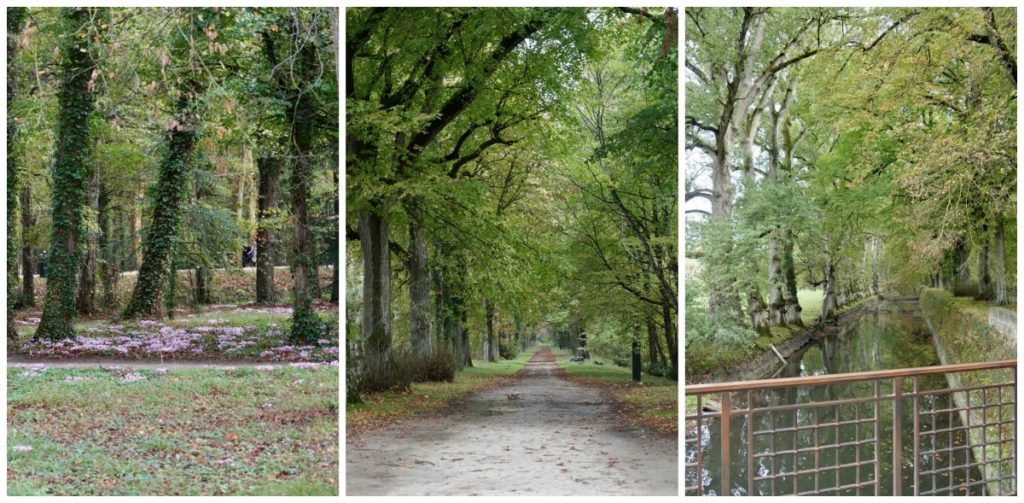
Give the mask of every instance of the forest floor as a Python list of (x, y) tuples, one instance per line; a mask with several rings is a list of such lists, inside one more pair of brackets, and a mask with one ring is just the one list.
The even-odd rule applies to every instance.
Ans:
[(292, 309), (286, 305), (218, 304), (180, 310), (175, 319), (123, 321), (98, 317), (75, 322), (76, 338), (60, 341), (32, 341), (40, 317), (37, 311), (19, 312), (16, 322), (20, 339), (8, 344), (8, 491), (10, 495), (338, 495), (338, 462), (339, 392), (337, 305), (319, 301), (315, 305), (324, 323), (323, 338), (305, 346), (287, 342)]
[(239, 368), (235, 369), (73, 369), (38, 367), (8, 369), (7, 470), (9, 495), (336, 495), (338, 491), (338, 371), (337, 367), (295, 368), (285, 365), (270, 369)]
[(616, 412), (616, 403), (607, 391), (568, 380), (548, 347), (544, 347), (531, 358), (514, 381), (475, 393), (452, 405), (445, 414), (407, 419), (388, 427), (350, 436), (347, 442), (347, 495), (471, 495), (495, 494), (550, 495), (677, 495), (677, 441), (646, 427), (632, 425)]

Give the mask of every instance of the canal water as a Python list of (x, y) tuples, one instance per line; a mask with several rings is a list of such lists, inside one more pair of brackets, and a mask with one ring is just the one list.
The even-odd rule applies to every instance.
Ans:
[[(753, 427), (756, 477), (767, 477), (754, 483), (753, 492), (757, 495), (780, 495), (812, 492), (845, 495), (870, 495), (875, 493), (876, 458), (880, 495), (893, 494), (893, 402), (884, 400), (877, 408), (872, 402), (816, 408), (807, 407), (793, 410), (755, 413)], [(843, 326), (837, 333), (811, 342), (770, 377), (796, 377), (939, 365), (939, 358), (926, 324), (913, 302), (883, 302)], [(921, 476), (921, 492), (940, 489), (939, 494), (981, 494), (981, 473), (976, 469), (954, 468), (974, 462), (959, 415), (954, 412), (926, 413), (956, 408), (947, 393), (921, 397), (921, 453), (944, 448), (946, 453), (922, 455), (918, 467), (923, 472), (937, 470), (942, 473)], [(751, 399), (757, 407), (873, 397), (875, 393), (875, 383), (861, 382), (751, 392)], [(700, 437), (703, 469), (699, 480), (705, 495), (724, 494), (721, 482), (720, 425), (714, 418), (697, 434), (695, 425), (688, 421), (685, 448), (686, 463), (695, 462), (697, 451), (693, 437)], [(737, 415), (730, 422), (730, 494), (745, 495), (749, 492), (747, 460), (748, 438), (746, 415)], [(913, 400), (902, 401), (902, 494), (913, 495)], [(923, 390), (948, 388), (942, 375), (920, 377), (919, 387)], [(732, 409), (747, 409), (747, 392), (731, 394)], [(685, 487), (696, 486), (697, 472), (687, 468)], [(892, 393), (892, 379), (881, 381), (879, 392), (884, 396)], [(904, 393), (914, 390), (912, 377), (901, 382)], [(877, 455), (874, 440), (877, 427), (881, 441)]]

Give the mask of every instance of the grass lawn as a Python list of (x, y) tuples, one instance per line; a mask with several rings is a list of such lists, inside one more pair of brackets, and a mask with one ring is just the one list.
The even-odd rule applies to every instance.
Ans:
[(474, 362), (474, 366), (458, 371), (453, 382), (437, 382), (413, 383), (410, 389), (405, 391), (390, 391), (362, 395), (362, 403), (346, 404), (346, 423), (347, 431), (352, 432), (379, 427), (399, 419), (437, 411), (446, 406), (450, 401), (501, 382), (501, 378), (515, 374), (541, 347), (536, 346), (519, 353), (515, 359), (491, 363)]
[(8, 369), (8, 493), (14, 495), (338, 495), (338, 368), (322, 367), (314, 369), (279, 368), (271, 371), (247, 369), (229, 370), (172, 370), (164, 374), (145, 370), (127, 374), (109, 370), (47, 369), (41, 372), (28, 369)]
[[(662, 377), (642, 375), (640, 384), (633, 383), (631, 369), (617, 366), (610, 359), (595, 356), (584, 362), (568, 362), (571, 351), (552, 348), (552, 352), (569, 377), (580, 382), (600, 386), (612, 393), (615, 398), (621, 402), (624, 410), (631, 420), (655, 428), (664, 433), (674, 435), (678, 429), (678, 382)], [(593, 361), (601, 361), (603, 365), (597, 365)]]

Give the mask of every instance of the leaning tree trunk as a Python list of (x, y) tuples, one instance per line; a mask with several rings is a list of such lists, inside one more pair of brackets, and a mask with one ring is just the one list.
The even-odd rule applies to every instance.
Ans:
[(258, 217), (256, 241), (257, 245), (256, 280), (256, 302), (260, 304), (270, 304), (275, 302), (274, 278), (275, 234), (272, 220), (277, 203), (281, 167), (279, 158), (258, 158), (257, 163), (259, 174), (258, 207)]
[(35, 222), (31, 207), (31, 188), (27, 183), (21, 188), (20, 207), (21, 214), (22, 264), (21, 307), (35, 307), (34, 278), (34, 251), (32, 245), (32, 240), (29, 235)]
[(414, 353), (419, 356), (423, 356), (429, 353), (431, 349), (430, 288), (430, 273), (428, 267), (428, 247), (424, 230), (422, 223), (414, 221), (409, 223), (409, 233), (410, 241), (407, 267), (409, 274), (410, 319), (410, 340)]
[(83, 238), (82, 213), (85, 205), (92, 168), (91, 159), (91, 144), (87, 125), (89, 117), (94, 111), (95, 96), (93, 91), (92, 72), (95, 53), (90, 32), (94, 11), (84, 8), (65, 8), (62, 15), (66, 28), (62, 54), (62, 79), (59, 95), (59, 112), (56, 150), (51, 171), (53, 188), (52, 205), (52, 232), (46, 293), (42, 317), (34, 339), (60, 339), (74, 337), (73, 324), (76, 312), (76, 293), (80, 254), (79, 246)]
[(1005, 261), (1005, 236), (1003, 219), (1001, 216), (996, 218), (996, 225), (994, 237), (994, 251), (995, 299), (996, 305), (1003, 305), (1008, 303), (1008, 298)]
[(196, 99), (198, 84), (193, 82), (180, 93), (175, 109), (175, 122), (168, 130), (169, 144), (167, 156), (161, 165), (152, 219), (143, 244), (143, 255), (132, 296), (123, 314), (124, 318), (131, 319), (147, 316), (161, 316), (160, 293), (164, 290), (165, 280), (171, 268), (171, 263), (178, 237), (178, 230), (181, 213), (180, 209), (186, 192), (186, 181), (199, 126), (197, 122)]
[[(14, 238), (15, 223), (14, 216), (18, 205), (17, 194), (20, 177), (17, 153), (14, 143), (17, 132), (17, 125), (12, 114), (12, 105), (17, 89), (17, 74), (13, 65), (18, 47), (18, 36), (21, 32), (27, 9), (23, 7), (7, 7), (7, 127), (7, 275), (8, 279), (7, 298), (7, 339), (13, 341), (18, 337), (14, 323), (15, 315), (14, 307), (17, 297), (17, 279), (16, 242)], [(25, 243), (24, 229), (21, 236)], [(27, 267), (31, 267), (30, 259)]]

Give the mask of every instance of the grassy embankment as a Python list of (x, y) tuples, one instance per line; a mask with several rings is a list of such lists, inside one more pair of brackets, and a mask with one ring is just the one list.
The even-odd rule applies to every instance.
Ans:
[[(678, 382), (666, 378), (643, 374), (641, 384), (632, 383), (632, 369), (616, 366), (611, 359), (593, 355), (591, 359), (584, 362), (568, 362), (571, 351), (552, 348), (557, 363), (564, 368), (569, 378), (587, 385), (598, 386), (607, 391), (621, 404), (621, 409), (632, 422), (652, 427), (665, 434), (675, 435), (678, 430)], [(596, 365), (594, 361), (601, 361), (603, 365)]]
[(520, 370), (540, 347), (536, 346), (519, 353), (514, 359), (491, 363), (475, 362), (473, 367), (469, 367), (457, 372), (453, 382), (435, 382), (413, 383), (408, 391), (391, 391), (361, 395), (362, 403), (346, 404), (346, 425), (349, 432), (376, 428), (400, 419), (435, 412), (442, 409), (450, 402), (487, 387), (500, 384)]
[[(956, 297), (948, 291), (936, 289), (923, 289), (920, 294), (921, 309), (928, 321), (941, 353), (945, 356), (944, 363), (953, 364), (1014, 359), (1016, 355), (1015, 345), (1005, 336), (988, 325), (988, 310), (991, 304), (968, 297)], [(976, 458), (992, 460), (1012, 458), (1016, 443), (1010, 440), (995, 443), (994, 439), (1013, 439), (1015, 435), (1013, 421), (995, 425), (1004, 418), (1015, 416), (1014, 406), (1008, 396), (1016, 390), (1011, 386), (952, 394), (959, 408), (975, 408), (961, 413), (961, 420), (972, 425), (969, 432), (971, 444), (977, 445), (990, 444), (974, 448)], [(970, 387), (1012, 383), (1013, 375), (1010, 369), (947, 374), (951, 386)], [(1000, 477), (1006, 477), (1002, 491), (996, 491), (995, 482), (989, 482), (989, 491), (1005, 494), (1010, 491), (1009, 482), (1014, 480), (1011, 462), (999, 463), (990, 462), (982, 466), (987, 479), (994, 480)]]
[(338, 495), (338, 368), (295, 369), (287, 368), (270, 369), (137, 371), (45, 369), (8, 369), (8, 493), (14, 495)]

